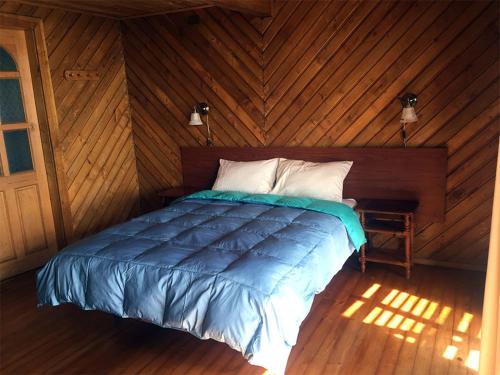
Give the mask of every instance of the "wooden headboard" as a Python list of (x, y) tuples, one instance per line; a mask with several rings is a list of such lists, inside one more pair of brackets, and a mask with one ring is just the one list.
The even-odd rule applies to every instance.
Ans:
[(234, 148), (216, 147), (204, 148), (183, 147), (181, 153), (184, 186), (199, 189), (210, 189), (216, 178), (220, 159), (239, 161), (261, 160), (278, 157), (318, 162), (350, 160), (354, 163), (344, 183), (344, 197), (359, 199), (367, 198), (384, 199), (410, 199), (419, 201), (419, 207), (416, 214), (418, 222), (427, 221), (444, 221), (447, 156), (447, 150), (443, 148), (319, 148), (291, 147)]

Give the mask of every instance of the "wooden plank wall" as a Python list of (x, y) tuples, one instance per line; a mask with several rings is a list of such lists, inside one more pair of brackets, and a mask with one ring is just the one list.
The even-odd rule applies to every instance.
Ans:
[(201, 146), (205, 144), (205, 127), (186, 127), (189, 114), (196, 102), (205, 100), (211, 105), (210, 122), (216, 145), (261, 146), (267, 144), (264, 128), (264, 104), (262, 54), (262, 39), (259, 31), (238, 13), (228, 13), (212, 7), (209, 11), (197, 12), (201, 19), (200, 25), (188, 26), (186, 20), (190, 13), (128, 21), (124, 23), (123, 32), (132, 115), (134, 136), (141, 193), (145, 207), (150, 208), (156, 206), (155, 192), (161, 188), (181, 184), (181, 171), (179, 145)]
[(211, 107), (210, 122), (217, 146), (301, 145), (306, 146), (401, 146), (398, 117), (401, 109), (395, 97), (407, 91), (418, 93), (419, 123), (409, 125), (409, 147), (437, 146), (446, 145), (449, 152), (445, 222), (429, 224), (419, 228), (416, 238), (417, 257), (424, 262), (439, 262), (462, 267), (483, 268), (486, 261), (499, 132), (498, 43), (498, 6), (493, 2), (399, 2), (281, 1), (277, 0), (273, 18), (253, 18), (215, 8), (180, 14), (128, 21), (123, 24), (124, 43), (141, 195), (147, 208), (158, 205), (154, 192), (162, 188), (181, 184), (179, 146), (204, 146), (204, 128), (186, 126), (191, 108), (198, 100), (207, 100)]
[[(129, 111), (129, 103), (119, 22), (103, 18), (51, 9), (0, 1), (0, 12), (35, 17), (43, 19), (59, 125), (58, 139), (62, 152), (67, 191), (66, 192), (70, 207), (73, 233), (69, 235), (71, 241), (115, 223), (123, 221), (138, 211), (139, 191)], [(96, 81), (69, 81), (64, 79), (65, 69), (99, 70), (100, 79)]]

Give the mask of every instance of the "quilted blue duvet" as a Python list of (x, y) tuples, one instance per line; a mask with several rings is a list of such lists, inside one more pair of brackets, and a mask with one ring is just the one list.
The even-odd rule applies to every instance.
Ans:
[(208, 199), (185, 199), (165, 208), (113, 227), (68, 247), (50, 260), (37, 276), (37, 284), (39, 305), (58, 305), (64, 303), (73, 303), (84, 309), (105, 311), (122, 317), (137, 318), (165, 327), (186, 331), (200, 338), (220, 341), (241, 352), (250, 363), (261, 366), (277, 374), (284, 373), (289, 353), (297, 338), (300, 325), (309, 311), (315, 295), (323, 290), (354, 250), (344, 224), (335, 216), (306, 209), (264, 204)]

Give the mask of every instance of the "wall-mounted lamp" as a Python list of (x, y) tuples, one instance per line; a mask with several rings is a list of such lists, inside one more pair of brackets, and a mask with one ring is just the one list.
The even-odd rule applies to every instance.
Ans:
[(204, 125), (200, 115), (206, 115), (207, 136), (206, 141), (206, 146), (213, 146), (213, 141), (211, 135), (209, 124), (209, 117), (208, 119), (209, 108), (208, 104), (203, 102), (195, 105), (194, 110), (191, 114), (190, 118), (189, 125), (193, 126), (197, 126)]
[(415, 107), (417, 102), (417, 96), (412, 93), (405, 93), (403, 96), (398, 98), (402, 106), (402, 113), (400, 121), (401, 127), (401, 134), (403, 141), (405, 147), (407, 147), (407, 139), (406, 124), (416, 122), (418, 119), (415, 111)]

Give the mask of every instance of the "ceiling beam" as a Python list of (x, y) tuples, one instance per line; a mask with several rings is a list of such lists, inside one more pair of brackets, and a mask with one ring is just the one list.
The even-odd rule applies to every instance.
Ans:
[(211, 4), (199, 4), (201, 5), (192, 6), (181, 8), (174, 9), (166, 11), (162, 11), (149, 13), (144, 13), (136, 15), (128, 16), (123, 16), (118, 19), (123, 21), (140, 18), (145, 18), (154, 16), (165, 15), (174, 13), (178, 13), (188, 11), (192, 11), (200, 9), (208, 8), (214, 6)]
[(219, 7), (229, 9), (231, 10), (262, 17), (268, 17), (272, 16), (273, 10), (273, 0), (210, 0), (206, 2), (209, 2)]
[[(169, 0), (155, 0), (148, 3), (148, 0), (130, 0), (127, 5), (127, 16), (120, 11), (120, 6), (109, 8), (104, 0), (101, 7), (95, 0), (86, 2), (85, 0), (12, 0), (18, 3), (46, 7), (62, 9), (70, 11), (111, 18), (116, 19), (125, 19), (145, 17), (156, 15), (180, 12), (214, 6), (261, 17), (265, 17), (272, 16), (273, 6), (274, 0), (184, 0), (176, 4)], [(151, 5), (158, 4), (158, 11), (151, 11)], [(162, 5), (175, 5), (169, 9), (162, 9)], [(137, 11), (131, 14), (130, 7), (135, 7)], [(150, 5), (149, 7), (145, 7), (141, 10), (141, 5)]]
[(11, 0), (16, 3), (28, 5), (45, 8), (49, 8), (62, 10), (66, 11), (79, 13), (93, 16), (102, 17), (117, 20), (120, 18), (110, 14), (106, 12), (102, 12), (98, 11), (85, 9), (80, 6), (76, 6), (63, 2), (57, 3), (49, 2), (45, 2), (37, 0)]

